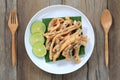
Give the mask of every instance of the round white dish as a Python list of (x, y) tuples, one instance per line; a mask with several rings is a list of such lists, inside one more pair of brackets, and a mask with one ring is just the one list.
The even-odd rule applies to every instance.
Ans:
[[(31, 19), (28, 24), (26, 29), (24, 38), (25, 42), (25, 47), (28, 55), (34, 64), (41, 69), (47, 72), (54, 74), (65, 74), (70, 73), (74, 71), (75, 71), (83, 66), (88, 60), (92, 54), (92, 53), (94, 46), (95, 40), (94, 36), (94, 32), (92, 26), (86, 16), (80, 11), (72, 7), (65, 5), (52, 5), (54, 6), (49, 6), (37, 12)], [(31, 33), (30, 30), (31, 24), (35, 21), (42, 21), (42, 18), (47, 18), (60, 17), (64, 17), (67, 16), (81, 16), (82, 18), (82, 22), (83, 34), (88, 35), (88, 42), (85, 48), (85, 55), (81, 57), (81, 62), (78, 64), (73, 63), (75, 62), (69, 61), (64, 60), (66, 59), (58, 61), (57, 60), (54, 64), (54, 62), (46, 63), (44, 58), (39, 58), (35, 56), (32, 52), (32, 47), (29, 41)]]

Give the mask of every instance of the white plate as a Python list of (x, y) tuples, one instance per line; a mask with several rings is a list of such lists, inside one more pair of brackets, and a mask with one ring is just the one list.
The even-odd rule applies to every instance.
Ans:
[[(92, 27), (89, 21), (85, 15), (80, 11), (72, 7), (65, 5), (52, 5), (54, 6), (49, 6), (37, 12), (32, 18), (29, 22), (26, 29), (25, 34), (25, 47), (27, 51), (28, 56), (29, 56), (33, 63), (41, 69), (47, 72), (55, 74), (65, 74), (70, 73), (74, 71), (75, 71), (80, 68), (87, 62), (91, 55), (93, 50), (95, 41), (94, 40), (94, 32)], [(31, 35), (30, 30), (31, 25), (34, 21), (38, 20), (41, 21), (43, 17), (44, 18), (48, 18), (59, 17), (64, 17), (67, 16), (80, 16), (82, 17), (82, 21), (83, 33), (84, 34), (88, 35), (89, 39), (85, 49), (85, 54), (86, 55), (82, 56), (81, 61), (82, 59), (81, 63), (77, 64), (73, 63), (75, 62), (63, 60), (55, 62), (56, 63), (50, 62), (51, 63), (46, 63), (44, 58), (37, 58), (32, 52), (32, 47), (29, 41), (30, 35)]]

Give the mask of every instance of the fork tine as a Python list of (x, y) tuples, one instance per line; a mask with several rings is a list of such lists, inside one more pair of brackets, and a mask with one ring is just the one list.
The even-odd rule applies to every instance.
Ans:
[(15, 22), (18, 26), (18, 21), (17, 14), (15, 11)]
[(9, 19), (8, 23), (11, 24), (9, 23), (16, 24), (18, 25), (17, 13), (13, 10), (10, 12)]
[(10, 13), (8, 22), (8, 26), (11, 22), (11, 11)]
[(14, 21), (14, 14), (12, 10), (11, 12), (11, 22), (13, 25)]
[(16, 12), (16, 23), (18, 26), (18, 21), (17, 14)]
[(12, 21), (10, 21), (12, 25), (14, 22), (14, 14), (13, 9), (10, 13), (10, 17), (11, 15), (10, 20)]
[(14, 10), (13, 12), (13, 22), (14, 24), (18, 24), (17, 14)]
[(15, 17), (16, 19), (15, 11), (10, 12), (12, 13), (12, 23), (15, 24), (16, 22)]

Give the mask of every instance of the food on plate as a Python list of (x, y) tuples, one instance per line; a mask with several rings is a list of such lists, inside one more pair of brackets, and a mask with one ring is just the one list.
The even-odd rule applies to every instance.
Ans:
[(34, 33), (30, 36), (30, 41), (31, 45), (33, 45), (38, 42), (41, 42), (43, 44), (45, 40), (43, 36), (43, 35), (38, 32)]
[(40, 57), (44, 57), (46, 54), (46, 49), (43, 43), (39, 42), (38, 42), (33, 45), (33, 49), (32, 50), (35, 56)]
[(42, 34), (46, 37), (46, 41), (45, 44), (46, 48), (49, 52), (49, 59), (53, 61), (54, 63), (62, 54), (63, 58), (64, 56), (66, 60), (73, 60), (77, 63), (80, 63), (80, 59), (79, 54), (81, 48), (79, 47), (84, 46), (85, 46), (87, 42), (88, 38), (87, 36), (82, 34), (83, 33), (81, 28), (80, 28), (82, 25), (81, 21), (73, 20), (69, 17), (64, 17), (66, 18), (53, 18), (49, 23), (47, 27), (47, 32), (44, 34)]
[[(43, 19), (43, 22), (39, 21), (35, 21), (31, 26), (31, 31), (30, 42), (32, 46), (32, 50), (34, 55), (38, 57), (45, 57), (46, 62), (54, 61), (52, 62), (54, 62), (58, 60), (66, 58), (64, 59), (69, 60), (74, 60), (76, 64), (77, 63), (80, 63), (81, 60), (79, 55), (81, 54), (85, 54), (85, 48), (88, 38), (86, 35), (83, 35), (82, 26), (81, 17), (70, 17), (66, 16), (68, 17), (54, 18), (49, 18)], [(45, 40), (44, 38), (45, 36)]]
[(45, 24), (43, 22), (39, 21), (35, 21), (33, 24), (32, 22), (31, 31), (32, 34), (38, 32), (42, 34), (45, 32), (46, 28)]
[(44, 23), (40, 21), (37, 21), (33, 22), (33, 23), (31, 27), (31, 30), (30, 41), (32, 48), (33, 54), (38, 57), (42, 57), (46, 55), (46, 48), (44, 44), (45, 40), (43, 35), (46, 29), (46, 27)]

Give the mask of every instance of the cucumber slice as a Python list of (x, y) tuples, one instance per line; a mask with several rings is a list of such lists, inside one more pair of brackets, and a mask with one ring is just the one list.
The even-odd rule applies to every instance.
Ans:
[(37, 33), (39, 32), (32, 34), (30, 37), (30, 42), (32, 46), (36, 43), (39, 42), (41, 42), (43, 44), (45, 40), (41, 33)]
[(43, 22), (39, 21), (35, 21), (35, 23), (34, 21), (31, 27), (31, 32), (32, 34), (38, 32), (40, 32), (42, 34), (45, 32), (46, 28), (45, 24)]
[(32, 50), (35, 56), (40, 57), (44, 57), (46, 54), (46, 49), (44, 45), (40, 42), (38, 42), (33, 45), (33, 49)]

